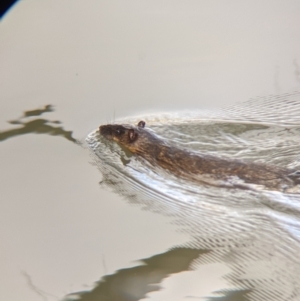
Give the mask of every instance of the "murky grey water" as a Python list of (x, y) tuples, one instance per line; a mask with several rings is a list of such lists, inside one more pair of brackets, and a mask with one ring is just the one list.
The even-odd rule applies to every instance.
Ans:
[[(175, 246), (174, 250), (144, 260), (145, 265), (132, 268), (126, 272), (143, 278), (144, 284), (140, 285), (140, 280), (131, 280), (131, 286), (121, 284), (116, 288), (114, 281), (128, 281), (124, 271), (105, 277), (91, 292), (79, 293), (79, 300), (139, 300), (149, 293), (160, 289), (157, 285), (170, 274), (177, 273), (193, 268), (197, 270), (203, 264), (215, 262), (221, 263), (230, 268), (225, 278), (232, 287), (218, 297), (212, 295), (224, 287), (219, 287), (210, 297), (206, 295), (198, 296), (210, 300), (268, 300), (298, 300), (300, 293), (299, 275), (300, 271), (300, 199), (299, 188), (294, 195), (275, 191), (230, 189), (206, 186), (185, 181), (153, 167), (134, 156), (128, 156), (119, 146), (100, 137), (98, 130), (94, 130), (86, 139), (89, 146), (93, 151), (95, 163), (103, 174), (102, 185), (109, 185), (116, 192), (126, 197), (129, 203), (139, 204), (143, 208), (159, 214), (171, 216), (181, 231), (188, 233), (190, 237), (190, 242), (182, 246)], [(276, 97), (270, 97), (268, 101), (259, 99), (217, 111), (188, 114), (143, 116), (147, 123), (157, 134), (177, 145), (200, 152), (293, 168), (300, 168), (300, 97), (298, 93)], [(131, 118), (117, 123), (136, 123), (140, 118)], [(174, 252), (178, 253), (180, 259), (184, 258), (185, 266), (179, 258), (174, 259)], [(199, 285), (205, 285), (205, 279), (199, 277)]]

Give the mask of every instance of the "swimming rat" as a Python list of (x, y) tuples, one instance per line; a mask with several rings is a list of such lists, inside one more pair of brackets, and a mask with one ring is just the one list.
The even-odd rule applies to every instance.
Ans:
[[(133, 154), (146, 160), (154, 166), (158, 166), (179, 177), (201, 182), (216, 186), (248, 188), (247, 184), (263, 185), (265, 189), (285, 191), (300, 183), (300, 172), (295, 170), (282, 168), (275, 166), (214, 156), (208, 154), (195, 152), (171, 145), (164, 140), (145, 128), (145, 121), (140, 121), (137, 126), (112, 124), (102, 125), (99, 128), (100, 134), (107, 139), (115, 141), (124, 148)], [(240, 180), (233, 185), (232, 179)]]

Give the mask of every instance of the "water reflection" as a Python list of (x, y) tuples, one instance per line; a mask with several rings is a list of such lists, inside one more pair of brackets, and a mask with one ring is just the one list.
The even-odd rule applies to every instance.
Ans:
[(66, 131), (63, 127), (59, 126), (54, 126), (62, 123), (59, 121), (51, 121), (47, 119), (31, 119), (27, 121), (23, 121), (30, 117), (39, 116), (45, 113), (53, 112), (54, 110), (53, 105), (45, 105), (44, 109), (36, 109), (23, 112), (23, 116), (16, 120), (9, 121), (10, 124), (15, 125), (22, 125), (16, 128), (0, 132), (0, 141), (3, 141), (7, 139), (12, 138), (16, 136), (27, 134), (46, 134), (54, 136), (60, 136), (74, 143), (79, 143), (79, 141), (72, 136), (73, 131)]
[(222, 295), (223, 296), (210, 297), (206, 300), (209, 301), (245, 301), (250, 300), (247, 298), (248, 294), (252, 291), (248, 290), (238, 290), (234, 291), (219, 291), (215, 293), (218, 294)]
[(142, 265), (130, 268), (118, 270), (115, 274), (105, 276), (96, 284), (95, 288), (89, 291), (80, 292), (68, 295), (64, 300), (66, 301), (70, 300), (93, 301), (109, 301), (113, 300), (126, 301), (137, 301), (145, 297), (147, 293), (148, 293), (160, 290), (160, 282), (171, 274), (174, 274), (189, 270), (193, 261), (202, 255), (207, 254), (209, 250), (196, 249), (190, 248), (174, 248), (164, 253), (153, 256), (149, 258), (140, 260)]

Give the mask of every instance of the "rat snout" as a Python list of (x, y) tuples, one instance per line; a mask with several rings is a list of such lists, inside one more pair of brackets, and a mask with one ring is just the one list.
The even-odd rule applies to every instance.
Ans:
[(112, 136), (112, 128), (108, 125), (101, 125), (99, 128), (100, 134), (106, 137), (111, 136)]

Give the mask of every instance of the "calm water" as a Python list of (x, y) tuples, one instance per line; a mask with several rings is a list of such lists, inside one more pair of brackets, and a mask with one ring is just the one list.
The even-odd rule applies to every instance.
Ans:
[[(198, 295), (193, 298), (206, 298), (210, 300), (283, 300), (297, 300), (300, 296), (300, 284), (298, 280), (300, 271), (300, 261), (298, 255), (300, 251), (300, 198), (299, 187), (294, 194), (266, 191), (258, 187), (256, 191), (210, 187), (181, 180), (127, 154), (116, 144), (107, 141), (100, 136), (97, 129), (87, 137), (87, 142), (95, 155), (95, 163), (103, 174), (101, 185), (108, 185), (116, 192), (126, 197), (129, 203), (139, 204), (141, 208), (172, 217), (178, 228), (190, 235), (190, 241), (167, 252), (144, 260), (145, 265), (136, 267), (126, 271), (120, 271), (102, 280), (91, 293), (80, 294), (80, 300), (109, 300), (114, 297), (118, 300), (138, 300), (145, 297), (146, 293), (158, 290), (157, 284), (170, 274), (182, 272), (191, 269), (201, 269), (201, 265), (214, 262), (226, 265), (230, 269), (225, 278), (230, 286), (234, 287), (221, 293), (219, 297), (213, 296), (226, 288), (221, 286), (211, 294), (211, 298), (206, 295)], [(293, 168), (300, 168), (299, 148), (300, 144), (300, 99), (298, 93), (284, 96), (253, 100), (243, 104), (214, 112), (195, 113), (188, 115), (143, 116), (150, 127), (158, 134), (170, 141), (186, 148), (215, 155), (241, 159)], [(115, 287), (114, 282), (124, 278), (127, 273), (132, 282), (132, 287)], [(131, 278), (131, 274), (143, 278), (143, 285)], [(205, 285), (206, 278), (198, 277), (199, 285)], [(179, 260), (174, 260), (174, 252), (184, 261), (185, 265)], [(126, 121), (136, 123), (139, 118)]]

